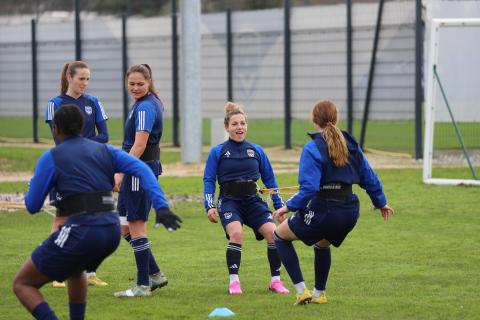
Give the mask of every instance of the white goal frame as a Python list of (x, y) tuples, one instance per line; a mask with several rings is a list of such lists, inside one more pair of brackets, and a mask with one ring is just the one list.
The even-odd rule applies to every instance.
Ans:
[(438, 61), (438, 52), (439, 30), (440, 27), (480, 26), (480, 19), (432, 19), (431, 23), (427, 69), (427, 89), (425, 103), (425, 127), (423, 165), (423, 182), (427, 184), (446, 185), (476, 185), (480, 186), (480, 180), (468, 179), (458, 179), (432, 178), (433, 143), (435, 114), (435, 109), (434, 100), (436, 96), (438, 85), (434, 73), (434, 66), (436, 66)]

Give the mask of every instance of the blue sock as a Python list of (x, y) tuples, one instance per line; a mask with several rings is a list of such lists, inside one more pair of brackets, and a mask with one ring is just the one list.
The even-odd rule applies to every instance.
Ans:
[(284, 240), (278, 236), (275, 231), (274, 236), (275, 242), (278, 254), (293, 283), (296, 284), (304, 281), (303, 276), (301, 271), (297, 254), (293, 245), (291, 241)]
[(279, 256), (277, 250), (275, 243), (268, 243), (267, 250), (267, 255), (270, 266), (271, 276), (280, 276), (281, 261)]
[(326, 288), (326, 284), (331, 264), (331, 254), (330, 247), (323, 248), (316, 245), (314, 247), (315, 259), (314, 263), (315, 267), (315, 289), (323, 291)]
[(227, 246), (226, 255), (227, 266), (229, 271), (230, 275), (239, 273), (239, 266), (240, 268), (242, 246), (241, 244), (233, 243), (230, 242)]
[(71, 303), (70, 301), (69, 305), (70, 313), (70, 320), (83, 320), (85, 319), (86, 307), (86, 303)]
[(151, 275), (156, 274), (160, 272), (160, 268), (159, 268), (153, 255), (151, 249), (149, 249), (149, 274)]
[(33, 309), (32, 314), (33, 317), (38, 320), (58, 320), (58, 319), (55, 314), (50, 308), (47, 302), (43, 301), (45, 302), (43, 302), (39, 304)]
[(130, 243), (134, 251), (136, 261), (137, 269), (137, 285), (149, 286), (149, 256), (149, 243), (147, 237), (140, 237), (142, 238), (131, 239)]
[[(149, 273), (150, 275), (159, 273), (160, 271), (160, 269), (157, 264), (150, 248), (149, 253)], [(130, 233), (127, 234), (122, 237), (129, 243), (130, 243), (131, 239), (131, 237)]]

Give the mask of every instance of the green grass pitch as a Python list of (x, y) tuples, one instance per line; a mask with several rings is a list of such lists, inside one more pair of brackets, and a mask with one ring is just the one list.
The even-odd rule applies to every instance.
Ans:
[[(245, 240), (240, 273), (244, 295), (231, 297), (227, 293), (228, 276), (225, 261), (226, 240), (221, 225), (208, 223), (201, 202), (176, 202), (172, 209), (185, 220), (179, 232), (169, 233), (162, 228), (154, 230), (150, 221), (148, 232), (154, 254), (170, 282), (166, 287), (155, 291), (151, 298), (123, 300), (114, 297), (113, 292), (127, 288), (135, 282), (135, 264), (132, 250), (123, 239), (116, 252), (105, 261), (98, 271), (100, 277), (110, 283), (108, 287), (88, 289), (87, 318), (108, 320), (129, 319), (205, 319), (214, 308), (227, 307), (236, 313), (235, 319), (475, 319), (480, 312), (478, 301), (478, 289), (480, 285), (480, 216), (478, 212), (480, 190), (476, 188), (425, 185), (421, 183), (421, 173), (419, 169), (379, 170), (389, 202), (396, 210), (394, 217), (386, 223), (372, 207), (365, 193), (357, 188), (361, 201), (361, 216), (356, 227), (339, 249), (332, 249), (332, 265), (327, 286), (328, 304), (293, 307), (294, 295), (277, 295), (268, 291), (269, 272), (265, 242), (256, 242), (249, 228), (245, 229)], [(24, 210), (16, 212), (0, 212), (0, 233), (2, 237), (0, 284), (0, 319), (32, 319), (11, 291), (11, 283), (16, 271), (36, 246), (48, 235), (52, 218), (43, 212), (30, 217)], [(160, 181), (168, 197), (172, 199), (185, 195), (202, 195), (202, 181), (200, 177), (161, 177)], [(68, 319), (68, 303), (65, 289), (54, 289), (47, 285), (41, 291), (61, 319)], [(296, 243), (306, 282), (311, 289), (313, 283), (313, 249)], [(26, 189), (26, 183), (1, 183), (0, 192)], [(278, 175), (279, 185), (296, 185), (296, 174)], [(287, 274), (283, 272), (283, 279), (289, 290), (294, 291)]]

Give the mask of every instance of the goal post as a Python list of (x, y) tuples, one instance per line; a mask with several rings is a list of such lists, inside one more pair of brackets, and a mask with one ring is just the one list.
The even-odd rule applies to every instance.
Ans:
[[(469, 139), (469, 144), (465, 145), (461, 128), (458, 123), (463, 122), (463, 128), (480, 128), (480, 90), (467, 90), (472, 89), (471, 79), (476, 79), (476, 88), (480, 82), (480, 55), (478, 50), (471, 50), (480, 37), (480, 19), (432, 19), (431, 23), (427, 67), (426, 73), (427, 77), (426, 82), (427, 87), (425, 101), (425, 122), (423, 172), (423, 181), (427, 184), (450, 185), (480, 185), (475, 164), (478, 168), (477, 153), (474, 161), (470, 150), (475, 149), (480, 150), (480, 129), (473, 135), (477, 135), (477, 140)], [(468, 167), (470, 178), (466, 177), (459, 178), (453, 177), (436, 177), (432, 175), (435, 154), (434, 147), (440, 144), (435, 142), (436, 134), (439, 130), (436, 126), (452, 126), (455, 130), (448, 131), (448, 140), (456, 142), (456, 147), (455, 156), (449, 155), (450, 159), (457, 157), (462, 158), (458, 165)], [(460, 95), (452, 104), (449, 103), (449, 93), (453, 96)], [(443, 86), (442, 76), (449, 81), (450, 86)], [(461, 80), (468, 81), (466, 85), (458, 84)], [(461, 74), (462, 70), (466, 73), (465, 80)], [(461, 57), (468, 50), (466, 58)], [(473, 62), (467, 57), (473, 57)], [(466, 46), (463, 52), (462, 45)], [(452, 148), (451, 145), (443, 148)], [(443, 37), (439, 36), (443, 31)]]

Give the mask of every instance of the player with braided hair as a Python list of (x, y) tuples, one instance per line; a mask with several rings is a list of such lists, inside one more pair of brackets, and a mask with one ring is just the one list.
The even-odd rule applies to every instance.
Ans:
[[(258, 240), (265, 238), (267, 245), (267, 256), (270, 264), (271, 278), (269, 289), (275, 292), (284, 294), (289, 292), (283, 285), (280, 279), (280, 270), (281, 264), (273, 238), (275, 227), (268, 205), (258, 196), (256, 182), (260, 177), (268, 189), (278, 187), (270, 162), (263, 149), (258, 145), (249, 142), (245, 140), (247, 132), (247, 120), (246, 115), (241, 106), (229, 101), (225, 106), (225, 116), (224, 121), (225, 129), (229, 135), (229, 139), (223, 143), (212, 148), (208, 156), (204, 173), (204, 203), (209, 221), (216, 223), (219, 217), (229, 240), (226, 252), (226, 258), (230, 279), (229, 294), (241, 294), (242, 292), (238, 275), (241, 259), (244, 223), (253, 229)], [(276, 209), (282, 207), (282, 198), (277, 194), (272, 196), (273, 204)], [(220, 192), (217, 207), (214, 202), (215, 188), (217, 179), (220, 186)]]
[[(311, 302), (318, 304), (323, 304), (327, 302), (325, 291), (326, 284), (331, 262), (330, 244), (339, 247), (348, 234), (354, 227), (359, 216), (359, 201), (356, 195), (352, 193), (352, 184), (358, 184), (367, 191), (374, 206), (380, 210), (383, 217), (386, 221), (393, 213), (393, 209), (388, 205), (380, 182), (375, 173), (370, 166), (357, 142), (347, 133), (342, 131), (336, 126), (338, 118), (338, 111), (336, 105), (330, 101), (323, 100), (316, 103), (312, 112), (313, 123), (318, 132), (310, 135), (313, 140), (304, 145), (300, 160), (298, 180), (300, 187), (299, 191), (287, 201), (286, 205), (274, 212), (273, 216), (281, 222), (274, 234), (276, 246), (282, 261), (294, 284), (297, 294), (295, 305), (299, 305)], [(314, 245), (315, 265), (315, 287), (312, 294), (306, 287), (301, 271), (297, 254), (292, 244), (293, 240), (301, 240), (308, 246)], [(296, 213), (287, 220), (285, 214), (289, 211)]]
[[(53, 133), (58, 145), (45, 152), (39, 159), (25, 197), (26, 209), (33, 214), (40, 210), (49, 191), (53, 186), (62, 196), (62, 200), (59, 204), (68, 214), (66, 223), (57, 231), (53, 233), (37, 247), (19, 270), (13, 282), (13, 289), (18, 299), (35, 319), (50, 320), (58, 319), (39, 290), (44, 285), (52, 280), (63, 281), (68, 279), (68, 293), (70, 313), (70, 319), (85, 319), (87, 294), (87, 282), (84, 270), (97, 268), (117, 247), (120, 241), (120, 231), (119, 218), (112, 193), (115, 172), (122, 172), (139, 177), (140, 186), (147, 191), (157, 212), (164, 209), (166, 201), (163, 193), (151, 169), (143, 162), (128, 154), (109, 145), (96, 142), (81, 136), (83, 121), (82, 111), (76, 105), (63, 105), (53, 115)], [(165, 220), (165, 226), (172, 227)]]

